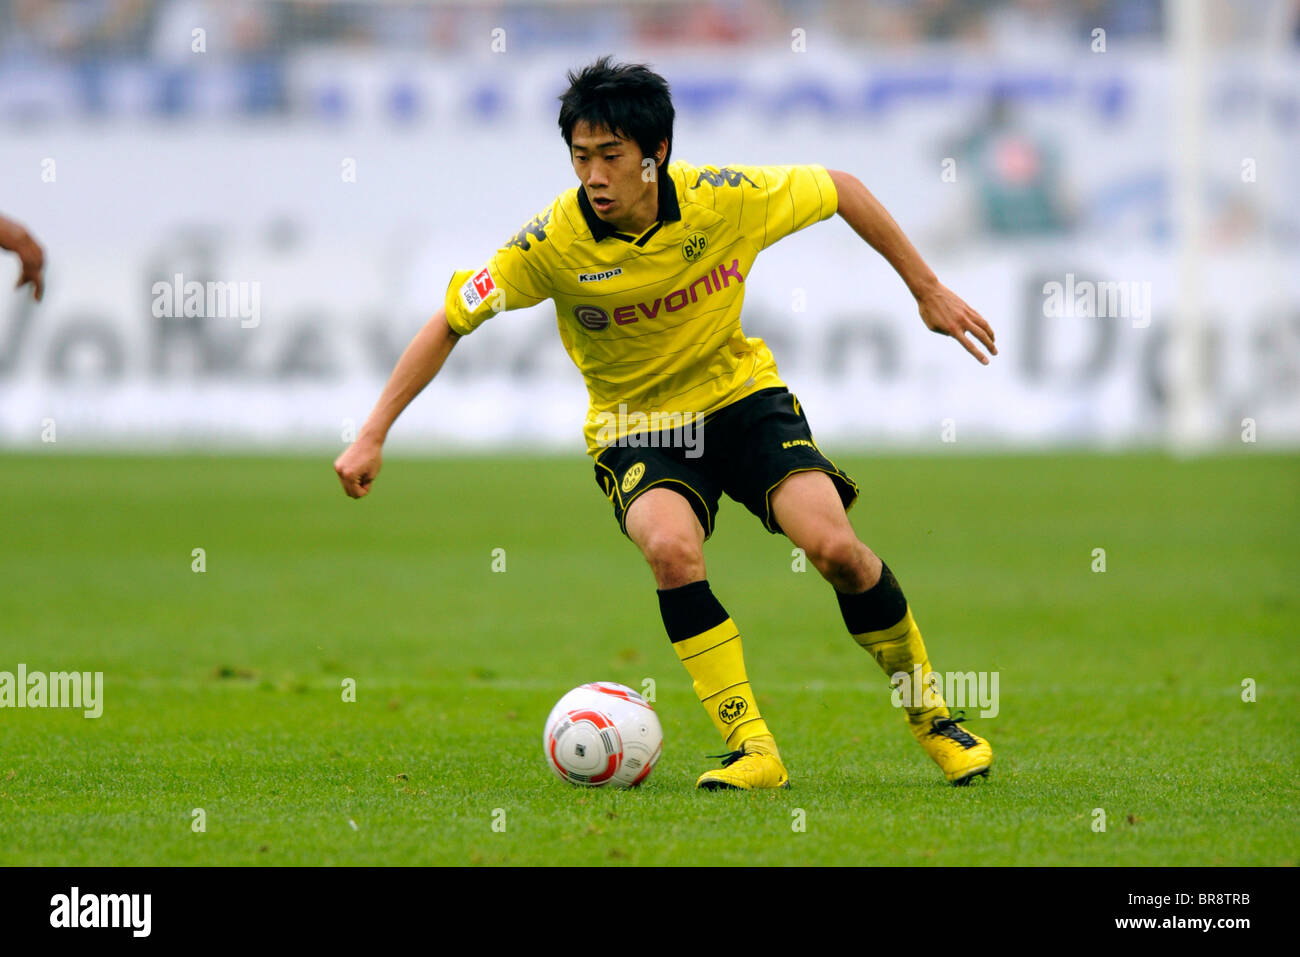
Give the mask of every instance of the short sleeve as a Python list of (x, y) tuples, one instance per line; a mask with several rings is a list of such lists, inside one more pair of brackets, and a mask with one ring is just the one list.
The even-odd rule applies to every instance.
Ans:
[(552, 289), (539, 247), (546, 239), (545, 231), (550, 219), (550, 209), (535, 217), (497, 251), (481, 269), (460, 269), (453, 274), (445, 295), (445, 311), (449, 327), (459, 335), (467, 335), (489, 318), (499, 312), (530, 307), (552, 297)]
[(736, 224), (738, 229), (761, 250), (790, 234), (833, 215), (838, 210), (838, 196), (835, 186), (825, 168), (818, 165), (752, 166), (704, 167), (699, 170), (699, 178), (712, 182), (715, 209)]

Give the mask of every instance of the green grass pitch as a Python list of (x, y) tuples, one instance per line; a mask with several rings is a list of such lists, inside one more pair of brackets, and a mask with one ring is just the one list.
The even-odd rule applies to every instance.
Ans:
[[(791, 547), (726, 499), (706, 554), (713, 588), (742, 628), (750, 677), (786, 758), (794, 787), (778, 793), (698, 793), (692, 783), (722, 749), (663, 633), (649, 569), (617, 530), (584, 456), (389, 460), (370, 498), (354, 503), (341, 494), (327, 454), (315, 458), (95, 457), (23, 454), (0, 457), (8, 488), (0, 513), (0, 671), (103, 671), (103, 717), (50, 709), (0, 709), (0, 865), (616, 864), (871, 864), (1294, 865), (1300, 862), (1297, 713), (1300, 702), (1300, 456), (1245, 453), (1180, 462), (1161, 455), (836, 456), (864, 489), (852, 516), (859, 535), (892, 565), (909, 597), (938, 671), (998, 671), (1000, 715), (970, 722), (996, 749), (991, 778), (954, 790), (910, 738), (875, 665), (846, 635), (831, 591), (814, 570), (792, 571)], [(573, 685), (603, 678), (639, 687), (654, 678), (666, 752), (647, 784), (636, 792), (583, 791), (557, 781), (543, 763), (540, 728), (552, 703)], [(194, 548), (205, 549), (206, 572), (192, 571)], [(1257, 701), (1242, 701), (1246, 678), (1256, 682)], [(1095, 548), (1105, 549), (1105, 573), (1093, 572)], [(504, 549), (505, 572), (493, 572), (493, 549)], [(344, 679), (355, 680), (356, 702), (343, 701)]]

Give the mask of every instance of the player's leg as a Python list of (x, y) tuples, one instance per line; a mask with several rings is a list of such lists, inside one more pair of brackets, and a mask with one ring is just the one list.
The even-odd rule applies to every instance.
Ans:
[(702, 547), (714, 520), (720, 491), (706, 475), (659, 450), (630, 450), (610, 448), (597, 457), (596, 473), (626, 534), (641, 551), (655, 578), (663, 623), (676, 652), (691, 677), (696, 694), (730, 751), (726, 768), (703, 775), (697, 785), (704, 789), (781, 787), (789, 780), (747, 678), (739, 629), (708, 586)]
[(661, 593), (704, 581), (706, 576), (703, 548), (706, 533), (689, 502), (684, 496), (666, 487), (651, 487), (636, 499), (626, 511), (626, 534), (639, 548), (650, 567)]
[(867, 591), (880, 579), (883, 563), (857, 536), (850, 523), (840, 495), (828, 474), (817, 469), (790, 474), (770, 493), (771, 508), (778, 525), (829, 583), (841, 594), (853, 594)]
[(762, 756), (737, 759), (719, 771), (706, 773), (697, 784), (704, 789), (774, 787), (789, 783), (747, 677), (739, 629), (709, 588), (703, 556), (704, 530), (688, 500), (676, 491), (661, 487), (648, 490), (629, 505), (626, 523), (628, 537), (640, 548), (656, 579), (662, 619), (674, 649), (690, 675), (699, 700), (733, 754), (761, 748)]
[(991, 747), (984, 740), (960, 727), (952, 717), (938, 689), (931, 687), (928, 677), (932, 670), (922, 637), (898, 582), (886, 565), (858, 538), (849, 521), (839, 490), (827, 472), (816, 470), (790, 474), (770, 494), (770, 510), (777, 524), (835, 589), (844, 622), (855, 640), (870, 653), (893, 683), (903, 682), (905, 715), (914, 737), (939, 765), (951, 783), (959, 785), (988, 772), (992, 759)]

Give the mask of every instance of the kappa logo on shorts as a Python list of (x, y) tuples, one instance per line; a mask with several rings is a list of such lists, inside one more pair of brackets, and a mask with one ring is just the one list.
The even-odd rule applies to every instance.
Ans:
[(734, 696), (725, 700), (719, 705), (718, 714), (721, 721), (727, 725), (731, 725), (748, 711), (747, 701), (741, 696)]
[(621, 489), (625, 494), (635, 488), (645, 473), (645, 464), (642, 462), (637, 462), (626, 471), (621, 484)]

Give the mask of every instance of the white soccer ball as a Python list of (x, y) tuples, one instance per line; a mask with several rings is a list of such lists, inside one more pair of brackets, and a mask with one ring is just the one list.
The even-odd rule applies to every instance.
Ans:
[(543, 742), (547, 761), (560, 779), (582, 786), (595, 787), (612, 784), (616, 787), (629, 788), (640, 784), (650, 773), (662, 752), (662, 729), (653, 708), (639, 693), (619, 683), (596, 682), (578, 687), (565, 694), (553, 708), (545, 724)]

